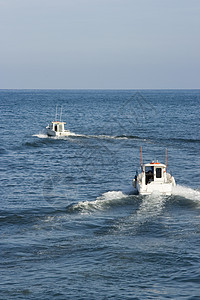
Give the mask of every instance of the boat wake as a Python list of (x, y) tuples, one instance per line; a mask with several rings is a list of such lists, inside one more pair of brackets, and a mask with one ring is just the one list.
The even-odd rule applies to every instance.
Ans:
[(72, 204), (67, 207), (67, 213), (91, 214), (98, 211), (104, 211), (117, 206), (123, 206), (131, 203), (135, 203), (135, 200), (138, 200), (140, 204), (136, 211), (133, 213), (119, 224), (120, 229), (125, 228), (131, 224), (142, 224), (156, 218), (161, 215), (165, 207), (166, 203), (172, 199), (172, 197), (181, 196), (193, 201), (200, 203), (200, 191), (194, 190), (190, 188), (181, 186), (176, 186), (173, 190), (173, 194), (170, 196), (166, 196), (156, 192), (149, 195), (144, 196), (138, 195), (136, 197), (136, 192), (133, 188), (129, 187), (126, 191), (109, 191), (104, 193), (93, 201), (81, 201), (75, 204)]
[(150, 194), (152, 195), (142, 196), (142, 201), (139, 206), (137, 210), (129, 216), (124, 218), (121, 218), (114, 227), (113, 230), (114, 233), (126, 234), (130, 234), (130, 232), (134, 234), (137, 234), (137, 232), (141, 231), (141, 227), (150, 222), (158, 218), (161, 214), (164, 209), (165, 205), (166, 202), (168, 198), (167, 197), (160, 194)]
[(140, 137), (136, 136), (129, 136), (123, 135), (119, 136), (103, 135), (88, 135), (85, 137), (92, 138), (107, 139), (115, 139), (122, 140), (126, 139), (124, 140), (131, 139), (140, 139)]
[(31, 136), (36, 137), (43, 139), (44, 138), (48, 138), (48, 135), (43, 133), (37, 133), (39, 134), (34, 134)]
[(145, 221), (148, 220), (158, 216), (163, 211), (165, 204), (167, 200), (167, 197), (160, 194), (154, 193), (145, 197), (139, 207), (139, 208), (136, 213), (136, 219), (141, 223), (147, 222)]
[(68, 207), (68, 211), (71, 212), (78, 212), (82, 214), (90, 214), (96, 211), (101, 211), (109, 208), (115, 204), (120, 204), (122, 200), (130, 196), (125, 194), (121, 191), (109, 191), (96, 198), (96, 200), (92, 201), (88, 201), (78, 202), (78, 203)]
[(104, 139), (116, 139), (120, 140), (135, 139), (140, 139), (140, 137), (136, 136), (126, 136), (124, 135), (120, 136), (102, 135), (94, 135), (78, 134), (73, 132), (69, 132), (67, 135), (63, 136), (57, 136), (51, 137), (44, 133), (33, 134), (33, 135), (31, 136), (36, 137), (43, 139), (45, 138), (58, 139), (65, 139), (69, 137), (78, 137), (87, 138)]
[(114, 227), (113, 232), (124, 234), (132, 232), (132, 233), (137, 234), (137, 232), (143, 229), (148, 230), (148, 228), (144, 225), (155, 220), (160, 216), (161, 216), (164, 210), (167, 203), (174, 198), (181, 197), (185, 198), (187, 203), (187, 200), (191, 201), (196, 204), (200, 208), (200, 190), (195, 190), (191, 188), (179, 185), (178, 185), (173, 188), (171, 196), (167, 196), (157, 193), (153, 193), (150, 195), (144, 196), (140, 196), (142, 200), (137, 210), (129, 216), (124, 218), (121, 218)]
[(172, 195), (176, 196), (180, 196), (187, 199), (191, 200), (200, 204), (200, 192), (199, 190), (195, 190), (189, 187), (184, 186), (180, 185), (176, 185), (174, 188), (173, 186)]
[(66, 139), (67, 137), (76, 136), (84, 136), (82, 135), (76, 134), (72, 132), (69, 132), (67, 135), (63, 136), (51, 136), (51, 137), (44, 133), (33, 134), (33, 135), (31, 136), (40, 138), (42, 139), (46, 138), (55, 139)]
[[(61, 221), (66, 219), (69, 221), (68, 225), (70, 229), (77, 221), (83, 220), (82, 218), (106, 213), (109, 217), (113, 218), (113, 210), (118, 209), (114, 212), (117, 213), (112, 222), (105, 230), (108, 234), (117, 235), (135, 235), (139, 234), (143, 231), (145, 232), (151, 230), (153, 225), (154, 227), (154, 232), (158, 226), (153, 224), (157, 224), (158, 219), (162, 216), (166, 206), (169, 202), (173, 205), (174, 198), (184, 197), (200, 205), (200, 191), (190, 188), (181, 186), (177, 186), (172, 196), (166, 196), (159, 193), (153, 193), (150, 195), (143, 196), (139, 195), (135, 196), (130, 189), (126, 191), (109, 191), (104, 193), (93, 201), (81, 201), (77, 203), (71, 204), (65, 208), (64, 207), (60, 209), (51, 211), (43, 211), (44, 216), (41, 216), (42, 223), (38, 222), (39, 227), (43, 226), (47, 223), (55, 224), (51, 226), (62, 226)], [(45, 224), (42, 224), (44, 220)]]

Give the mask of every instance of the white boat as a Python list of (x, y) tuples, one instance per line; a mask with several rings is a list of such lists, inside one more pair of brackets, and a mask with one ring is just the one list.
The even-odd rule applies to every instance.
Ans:
[[(72, 133), (68, 130), (65, 130), (65, 126), (66, 122), (61, 121), (62, 111), (62, 106), (61, 108), (60, 117), (60, 121), (53, 121), (46, 127), (47, 135), (50, 136), (54, 136), (52, 137), (59, 136), (67, 136), (71, 134)], [(56, 109), (56, 114), (55, 119), (57, 119), (57, 106)]]
[(66, 122), (58, 121), (52, 121), (51, 124), (46, 127), (48, 137), (49, 136), (66, 136), (70, 135), (70, 131), (64, 129), (64, 124), (65, 126)]
[(148, 195), (156, 192), (162, 194), (167, 195), (171, 195), (173, 186), (175, 186), (176, 185), (174, 177), (171, 174), (166, 172), (167, 170), (167, 148), (166, 151), (166, 159), (165, 164), (160, 163), (157, 161), (158, 162), (151, 161), (153, 162), (149, 163), (143, 165), (142, 154), (142, 146), (141, 149), (141, 167), (142, 171), (139, 175), (137, 171), (135, 177), (133, 180), (133, 184), (134, 188), (136, 188), (139, 194), (144, 195)]

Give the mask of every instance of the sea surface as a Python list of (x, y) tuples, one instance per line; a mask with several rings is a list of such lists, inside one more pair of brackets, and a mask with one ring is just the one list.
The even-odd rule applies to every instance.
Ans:
[[(200, 109), (200, 90), (0, 90), (1, 127), (0, 160), (0, 279), (0, 299), (168, 299), (200, 299), (200, 129), (199, 123)], [(164, 196), (157, 194), (146, 196), (136, 195), (131, 182), (140, 166), (140, 149), (142, 145), (144, 164), (153, 160), (165, 163), (165, 147), (168, 151), (168, 169), (175, 178), (177, 184), (171, 196)], [(68, 137), (52, 138), (46, 136), (45, 127), (54, 120), (57, 106), (58, 118), (66, 122), (66, 127), (71, 133)]]

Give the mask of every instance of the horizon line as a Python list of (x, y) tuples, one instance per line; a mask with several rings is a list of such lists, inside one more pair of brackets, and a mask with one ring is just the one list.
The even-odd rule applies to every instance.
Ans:
[(200, 90), (200, 88), (0, 88), (0, 90)]

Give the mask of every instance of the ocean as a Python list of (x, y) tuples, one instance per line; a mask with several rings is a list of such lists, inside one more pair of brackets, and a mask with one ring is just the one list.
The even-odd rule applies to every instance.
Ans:
[[(0, 299), (158, 299), (200, 299), (200, 171), (200, 130), (199, 126), (200, 104), (200, 90), (0, 90), (1, 123), (0, 166), (1, 181), (0, 232)], [(132, 183), (136, 170), (140, 168), (140, 149), (142, 145), (144, 163), (156, 160), (165, 163), (165, 147), (168, 151), (168, 169), (175, 178), (177, 184), (171, 196), (153, 194), (149, 196), (141, 196), (134, 193)], [(56, 105), (59, 118), (66, 122), (66, 128), (72, 132), (70, 136), (53, 138), (47, 137), (45, 127), (55, 119)]]

